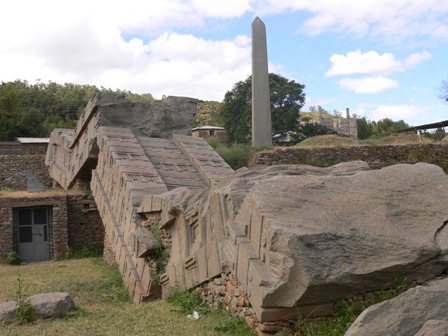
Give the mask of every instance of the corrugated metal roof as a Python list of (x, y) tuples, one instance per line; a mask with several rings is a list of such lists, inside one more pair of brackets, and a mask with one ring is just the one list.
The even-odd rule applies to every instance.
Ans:
[(41, 138), (23, 137), (16, 137), (17, 141), (23, 144), (34, 143), (49, 143), (50, 139), (51, 138)]
[(439, 128), (447, 127), (448, 125), (448, 120), (444, 120), (446, 121), (437, 122), (429, 124), (420, 125), (418, 126), (414, 126), (404, 129), (397, 131), (400, 132), (411, 131), (411, 130), (415, 131), (419, 130), (423, 130)]

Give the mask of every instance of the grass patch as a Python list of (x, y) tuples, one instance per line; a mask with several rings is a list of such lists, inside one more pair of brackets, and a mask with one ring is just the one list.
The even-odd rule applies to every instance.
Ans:
[(355, 139), (349, 137), (336, 135), (320, 135), (322, 136), (317, 136), (306, 139), (302, 141), (295, 145), (295, 147), (332, 147), (349, 146), (358, 145), (358, 141)]
[(8, 265), (0, 265), (0, 277), (2, 284), (0, 291), (0, 303), (16, 299), (17, 283), (17, 270), (20, 269), (20, 276), (26, 288), (26, 295), (32, 295), (45, 292), (61, 291), (70, 293), (76, 305), (75, 311), (67, 313), (65, 317), (46, 320), (37, 320), (29, 324), (19, 325), (14, 323), (10, 324), (0, 324), (0, 335), (20, 336), (28, 334), (33, 335), (62, 335), (67, 336), (90, 335), (106, 335), (110, 336), (133, 335), (137, 336), (158, 335), (185, 335), (198, 336), (229, 335), (233, 334), (214, 330), (216, 323), (214, 314), (207, 314), (196, 321), (189, 320), (186, 316), (175, 311), (175, 306), (164, 300), (146, 302), (138, 306), (133, 304), (123, 284), (120, 273), (114, 268), (109, 267), (101, 258), (87, 258), (45, 262), (28, 264), (15, 267)]
[(232, 315), (221, 309), (210, 311), (208, 305), (204, 302), (199, 293), (193, 290), (185, 291), (176, 288), (171, 290), (166, 299), (166, 301), (172, 305), (177, 313), (184, 316), (191, 314), (195, 311), (199, 313), (201, 324), (207, 329), (213, 331), (215, 335), (232, 335), (236, 336), (255, 335), (254, 331), (251, 330), (243, 319)]
[(168, 303), (169, 303), (176, 307), (175, 310), (182, 314), (189, 314), (196, 310), (200, 314), (205, 314), (210, 312), (210, 310), (206, 303), (205, 303), (198, 292), (194, 291), (184, 291), (178, 288), (173, 288), (169, 293), (166, 299)]
[(71, 244), (71, 245), (68, 250), (67, 255), (62, 258), (72, 259), (93, 258), (101, 257), (103, 254), (103, 248), (104, 248), (103, 244), (85, 244), (81, 246), (76, 246), (78, 245)]
[(249, 166), (249, 163), (253, 157), (256, 152), (268, 149), (266, 148), (253, 148), (251, 144), (233, 144), (229, 145), (223, 144), (216, 140), (211, 138), (207, 140), (209, 144), (223, 159), (227, 163), (235, 170), (245, 167)]
[(364, 297), (360, 298), (352, 298), (341, 300), (337, 303), (337, 307), (333, 316), (329, 318), (320, 318), (310, 319), (301, 317), (295, 325), (295, 329), (292, 333), (284, 332), (281, 335), (312, 336), (325, 336), (329, 335), (334, 336), (343, 336), (348, 329), (356, 319), (365, 309), (374, 304), (382, 302), (393, 298), (403, 293), (410, 287), (406, 277), (397, 278), (393, 287), (387, 290), (379, 290), (368, 294)]

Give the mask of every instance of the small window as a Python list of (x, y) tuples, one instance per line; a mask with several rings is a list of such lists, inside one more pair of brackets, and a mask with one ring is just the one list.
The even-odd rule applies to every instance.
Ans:
[(19, 227), (19, 242), (22, 243), (32, 242), (32, 227), (30, 226), (25, 226), (23, 227)]
[(45, 208), (35, 208), (34, 211), (34, 224), (48, 224), (47, 219), (47, 209)]
[(19, 212), (19, 226), (33, 225), (32, 224), (32, 209), (21, 209)]

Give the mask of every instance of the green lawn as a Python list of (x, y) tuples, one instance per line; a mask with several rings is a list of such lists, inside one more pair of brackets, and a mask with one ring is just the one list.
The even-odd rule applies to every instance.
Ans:
[[(47, 320), (38, 320), (29, 325), (20, 325), (16, 323), (0, 324), (0, 335), (105, 335), (109, 336), (134, 335), (222, 335), (226, 333), (216, 331), (216, 326), (231, 326), (235, 325), (235, 319), (222, 312), (215, 312), (202, 316), (200, 320), (196, 321), (189, 320), (186, 316), (175, 311), (176, 307), (163, 300), (148, 302), (138, 306), (133, 304), (122, 284), (121, 276), (117, 270), (108, 266), (101, 258), (86, 258), (88, 259), (68, 260), (32, 264), (18, 266), (0, 265), (0, 302), (14, 300), (16, 296), (18, 277), (22, 278), (27, 296), (44, 292), (61, 291), (71, 293), (78, 310), (62, 318)], [(245, 327), (240, 325), (225, 335), (253, 335)]]

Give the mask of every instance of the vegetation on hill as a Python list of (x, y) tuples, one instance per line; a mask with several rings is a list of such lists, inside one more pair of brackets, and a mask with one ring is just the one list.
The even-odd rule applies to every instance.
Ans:
[[(80, 85), (67, 83), (63, 85), (54, 82), (30, 84), (26, 81), (17, 80), (13, 82), (1, 82), (0, 87), (0, 141), (10, 141), (20, 136), (25, 137), (47, 137), (54, 128), (74, 128), (79, 117), (83, 111), (88, 101), (95, 91), (99, 89), (94, 86), (88, 85)], [(149, 101), (154, 100), (150, 94), (145, 94), (139, 95), (126, 91), (106, 89), (102, 87), (99, 91), (122, 93), (126, 94), (128, 99), (134, 101)]]

